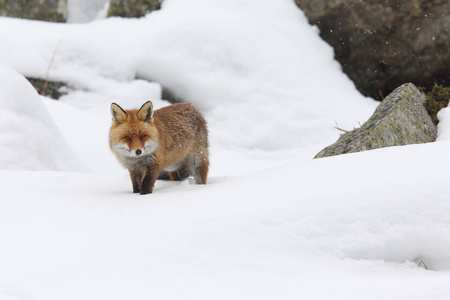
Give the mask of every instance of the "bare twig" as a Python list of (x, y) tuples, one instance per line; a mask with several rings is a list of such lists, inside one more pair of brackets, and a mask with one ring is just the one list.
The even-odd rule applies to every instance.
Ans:
[(384, 100), (384, 96), (381, 90), (379, 88), (378, 92), (381, 100), (382, 102)]
[(55, 57), (57, 50), (59, 47), (62, 41), (62, 39), (61, 39), (56, 46), (54, 50), (50, 61), (47, 69), (44, 86), (43, 87), (41, 93), (42, 96), (45, 96), (45, 93), (48, 86), (49, 73)]
[(334, 128), (338, 130), (343, 132), (347, 133), (350, 131), (345, 130), (340, 128), (337, 122), (335, 121), (336, 126)]
[(428, 268), (424, 262), (424, 261), (421, 260), (418, 265), (420, 267), (422, 263), (423, 265), (427, 271), (428, 269)]

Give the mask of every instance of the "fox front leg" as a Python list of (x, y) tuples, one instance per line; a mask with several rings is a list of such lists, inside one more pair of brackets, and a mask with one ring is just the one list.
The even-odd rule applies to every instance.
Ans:
[(132, 180), (133, 193), (140, 193), (141, 189), (141, 185), (143, 176), (143, 172), (135, 171), (131, 171), (130, 169), (129, 174), (130, 172), (131, 182)]
[(159, 166), (155, 165), (148, 167), (142, 180), (142, 182), (140, 190), (140, 194), (143, 195), (147, 194), (152, 193), (153, 188), (156, 180), (158, 178), (159, 172)]

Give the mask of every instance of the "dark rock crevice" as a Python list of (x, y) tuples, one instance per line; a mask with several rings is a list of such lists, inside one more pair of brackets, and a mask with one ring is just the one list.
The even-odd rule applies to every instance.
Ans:
[(67, 83), (64, 82), (50, 81), (38, 78), (25, 77), (31, 83), (38, 93), (44, 96), (47, 96), (51, 98), (56, 100), (58, 99), (63, 95), (67, 94)]

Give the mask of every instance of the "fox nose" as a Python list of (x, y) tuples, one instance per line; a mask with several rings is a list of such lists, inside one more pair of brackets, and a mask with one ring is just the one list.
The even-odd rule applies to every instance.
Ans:
[(141, 155), (142, 154), (142, 150), (140, 149), (138, 149), (135, 151), (136, 155)]

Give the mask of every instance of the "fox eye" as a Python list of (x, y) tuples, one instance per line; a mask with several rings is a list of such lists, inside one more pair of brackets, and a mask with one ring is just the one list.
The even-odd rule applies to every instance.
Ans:
[(142, 135), (141, 136), (141, 137), (139, 138), (144, 139), (148, 136), (144, 134)]
[(124, 139), (128, 141), (132, 140), (131, 139), (129, 136), (125, 136)]

